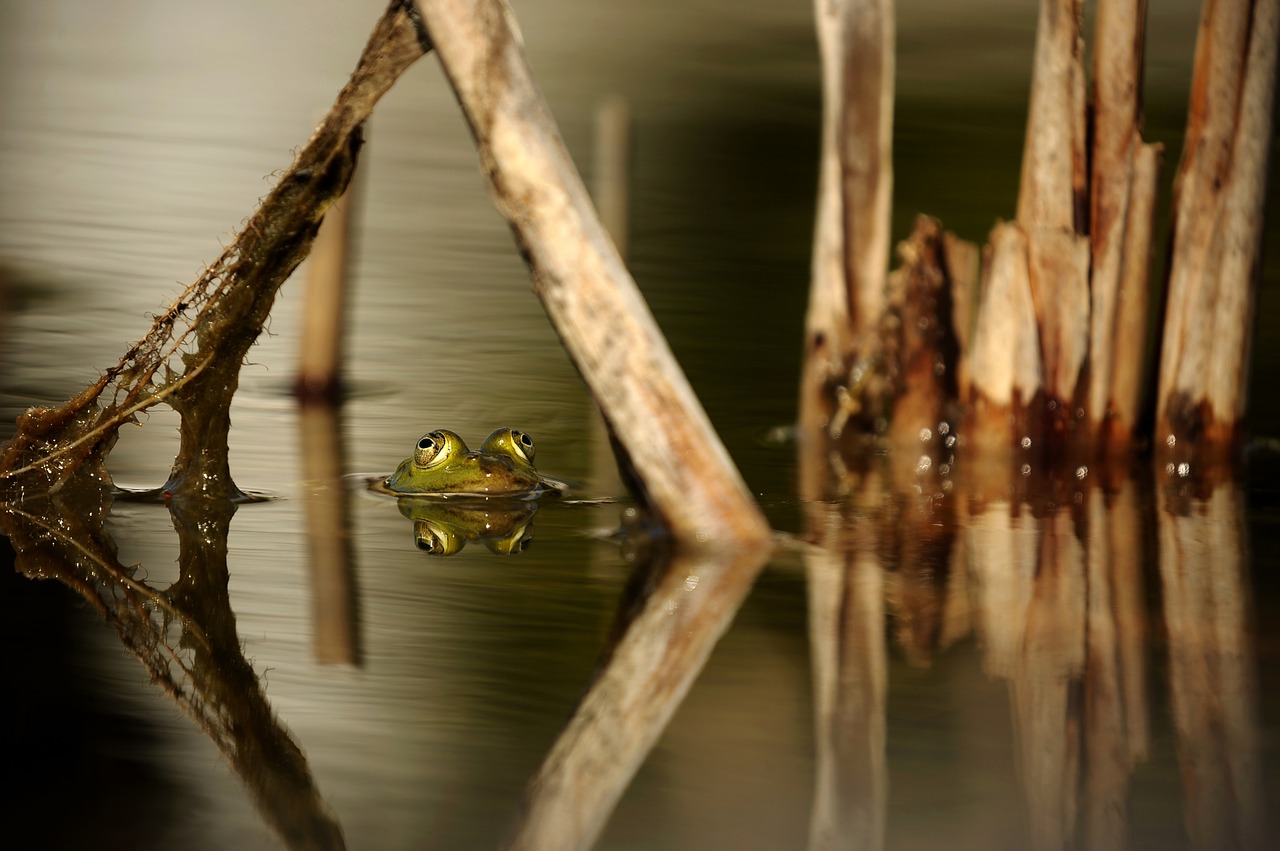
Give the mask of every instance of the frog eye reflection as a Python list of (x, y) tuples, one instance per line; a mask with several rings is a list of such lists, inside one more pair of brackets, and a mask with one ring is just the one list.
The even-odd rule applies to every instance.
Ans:
[(465, 544), (465, 539), (449, 531), (443, 527), (438, 527), (426, 521), (419, 520), (414, 523), (414, 539), (416, 547), (428, 555), (437, 556), (450, 556), (462, 549)]
[(422, 436), (416, 444), (414, 454), (414, 466), (421, 468), (427, 468), (438, 466), (448, 460), (450, 455), (449, 448), (449, 442), (444, 434), (438, 430)]

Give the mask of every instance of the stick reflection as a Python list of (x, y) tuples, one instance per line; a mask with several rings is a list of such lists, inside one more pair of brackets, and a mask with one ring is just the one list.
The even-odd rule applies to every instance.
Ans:
[[(1036, 849), (1113, 849), (1137, 846), (1131, 801), (1135, 772), (1151, 751), (1149, 617), (1162, 618), (1169, 649), (1169, 696), (1183, 781), (1186, 834), (1195, 848), (1263, 848), (1269, 840), (1261, 757), (1258, 686), (1250, 627), (1243, 497), (1234, 483), (1200, 484), (1198, 491), (1166, 487), (1151, 501), (1134, 481), (1028, 481), (998, 464), (947, 487), (932, 472), (907, 479), (890, 462), (849, 472), (850, 465), (833, 466), (827, 492), (843, 493), (839, 501), (809, 502), (807, 569), (817, 748), (810, 848), (879, 848), (896, 843), (891, 806), (895, 761), (886, 759), (886, 704), (898, 655), (909, 665), (926, 666), (971, 632), (986, 677), (1007, 684), (1011, 742), (1026, 817), (1020, 824), (1007, 813), (969, 813), (993, 840)], [(1149, 610), (1147, 582), (1158, 579), (1163, 610)], [(990, 737), (990, 717), (963, 734)], [(989, 769), (974, 763), (959, 770), (976, 778)]]
[(290, 849), (345, 849), (342, 828), (319, 794), (303, 752), (272, 711), (256, 673), (243, 654), (228, 596), (227, 531), (236, 505), (216, 500), (201, 504), (197, 513), (176, 504), (169, 506), (180, 543), (180, 578), (165, 590), (153, 588), (116, 560), (114, 543), (101, 525), (110, 501), (101, 493), (69, 492), (66, 498), (79, 500), (73, 505), (62, 499), (31, 500), (0, 513), (1, 530), (13, 540), (19, 571), (32, 578), (54, 578), (85, 598), (116, 631), (124, 647), (146, 666), (154, 682), (211, 738), (244, 783), (261, 815)]

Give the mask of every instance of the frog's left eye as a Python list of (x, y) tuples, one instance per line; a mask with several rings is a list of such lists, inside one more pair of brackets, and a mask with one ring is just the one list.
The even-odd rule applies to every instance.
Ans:
[(429, 468), (441, 465), (447, 461), (451, 454), (450, 449), (450, 443), (443, 431), (434, 431), (422, 436), (416, 444), (414, 454), (414, 465), (419, 468)]

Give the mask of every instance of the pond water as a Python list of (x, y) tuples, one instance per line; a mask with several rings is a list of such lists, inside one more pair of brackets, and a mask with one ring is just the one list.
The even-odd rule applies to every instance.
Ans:
[[(627, 769), (597, 848), (1271, 848), (1280, 783), (1280, 457), (1259, 440), (1244, 479), (1190, 489), (1158, 471), (1110, 482), (1044, 479), (1015, 495), (960, 467), (948, 492), (897, 473), (892, 458), (843, 505), (804, 505), (795, 497), (796, 449), (784, 436), (794, 420), (816, 172), (818, 88), (810, 3), (515, 3), (531, 60), (572, 152), (589, 177), (594, 108), (612, 93), (627, 97), (635, 122), (630, 266), (710, 417), (777, 530), (820, 533), (832, 548), (784, 546), (762, 570), (679, 562), (660, 575), (632, 577), (641, 558), (609, 536), (627, 508), (595, 434), (592, 405), (536, 301), (506, 226), (488, 203), (467, 130), (433, 57), (420, 61), (377, 108), (364, 154), (347, 369), (352, 391), (337, 420), (302, 416), (287, 392), (296, 358), (301, 286), (287, 284), (232, 406), (231, 465), (239, 485), (274, 497), (228, 516), (226, 604), (206, 646), (175, 641), (169, 614), (103, 614), (66, 584), (1, 569), (8, 716), (6, 834), (17, 848), (305, 847), (335, 824), (350, 848), (494, 848), (513, 831), (531, 778), (587, 692), (625, 621), (722, 594), (746, 596), (723, 635), (689, 632), (710, 655), (675, 670), (691, 680), (630, 780)], [(69, 0), (0, 6), (0, 439), (27, 405), (63, 400), (94, 379), (229, 239), (342, 86), (382, 3), (222, 3), (217, 9), (129, 0), (106, 7)], [(900, 9), (895, 233), (925, 210), (970, 240), (1013, 212), (1034, 21), (1033, 3), (919, 1)], [(394, 501), (360, 491), (356, 478), (393, 469), (425, 430), (450, 427), (472, 442), (506, 424), (534, 435), (540, 469), (577, 484), (574, 498), (540, 503), (528, 552), (504, 558), (476, 540), (448, 559), (426, 556)], [(1197, 8), (1180, 2), (1151, 5), (1147, 133), (1177, 155)], [(177, 580), (184, 543), (164, 506), (117, 500), (105, 522), (119, 561), (159, 592)], [(164, 481), (177, 446), (176, 416), (160, 409), (124, 432), (108, 463), (118, 485), (152, 487)], [(1255, 377), (1276, 366), (1277, 195), (1273, 190)], [(1280, 397), (1261, 386), (1249, 416), (1255, 435), (1275, 438)], [(308, 822), (303, 842), (279, 826)]]

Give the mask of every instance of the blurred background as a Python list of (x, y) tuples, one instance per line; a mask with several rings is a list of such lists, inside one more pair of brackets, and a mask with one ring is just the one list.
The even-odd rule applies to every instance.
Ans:
[[(595, 664), (628, 571), (616, 548), (595, 534), (618, 524), (619, 506), (542, 506), (531, 552), (505, 560), (475, 544), (453, 559), (429, 560), (413, 549), (411, 526), (389, 501), (353, 494), (350, 521), (363, 647), (361, 666), (321, 665), (314, 653), (304, 497), (317, 486), (304, 475), (298, 416), (291, 396), (301, 297), (300, 276), (282, 290), (269, 331), (251, 353), (232, 412), (232, 469), (239, 485), (277, 498), (241, 509), (230, 526), (230, 592), (240, 637), (275, 711), (307, 754), (318, 785), (354, 848), (493, 848), (506, 832), (524, 785), (577, 701)], [(342, 88), (383, 2), (204, 3), (0, 2), (0, 440), (27, 405), (63, 400), (98, 377), (228, 242)], [(820, 81), (810, 3), (514, 0), (528, 54), (569, 148), (590, 183), (594, 114), (604, 97), (624, 96), (635, 120), (630, 267), (718, 431), (777, 529), (800, 531), (792, 448), (775, 437), (794, 421), (816, 183)], [(387, 473), (429, 428), (452, 428), (474, 445), (496, 426), (519, 426), (537, 440), (539, 468), (595, 496), (619, 496), (591, 458), (591, 402), (541, 310), (505, 224), (489, 204), (468, 131), (434, 57), (424, 57), (377, 107), (362, 155), (342, 443), (346, 474)], [(259, 848), (276, 842), (213, 747), (156, 691), (97, 616), (60, 587), (3, 572), (10, 720), (12, 830), (42, 822), (48, 847), (76, 847), (90, 828), (119, 847)], [(784, 561), (769, 568), (611, 821), (601, 848), (784, 848), (806, 842), (815, 779), (804, 571)], [(899, 4), (894, 236), (902, 239), (919, 211), (974, 242), (1014, 212), (1037, 4), (1007, 0), (906, 0)], [(979, 640), (967, 636), (922, 668), (894, 645), (888, 654), (889, 847), (1025, 847), (1028, 825), (1005, 683), (984, 674)], [(1256, 663), (1263, 772), (1275, 801), (1280, 633), (1276, 613), (1277, 464), (1262, 453), (1249, 487), (1245, 600), (1259, 627), (1247, 639)], [(1166, 187), (1179, 153), (1199, 5), (1187, 0), (1151, 3), (1146, 76), (1147, 138), (1166, 143)], [(1151, 753), (1134, 781), (1133, 847), (1188, 847), (1172, 719), (1156, 695)], [(177, 577), (173, 524), (161, 506), (117, 504), (108, 523), (124, 565), (140, 562), (157, 588)], [(158, 408), (124, 431), (108, 465), (118, 485), (156, 486), (165, 480), (177, 446), (176, 416)], [(1254, 378), (1267, 383), (1277, 364), (1277, 193), (1272, 191)], [(1279, 438), (1280, 399), (1261, 386), (1249, 416), (1255, 435)], [(1162, 628), (1151, 627), (1152, 689), (1161, 689)], [(1141, 584), (1150, 606), (1161, 600), (1153, 566)]]

